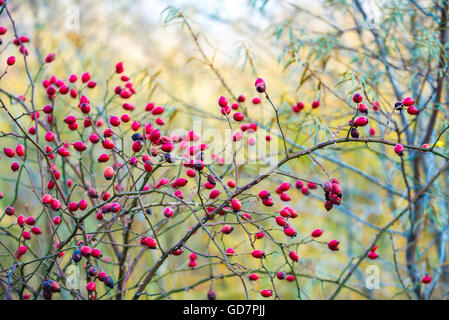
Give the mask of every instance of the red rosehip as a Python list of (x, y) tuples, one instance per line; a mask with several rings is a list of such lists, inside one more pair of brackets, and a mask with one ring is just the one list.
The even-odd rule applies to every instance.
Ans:
[(377, 259), (379, 255), (378, 256), (377, 252), (373, 251), (370, 251), (367, 256), (368, 256), (368, 258), (373, 260)]
[(82, 74), (81, 76), (81, 80), (84, 84), (85, 83), (89, 81), (91, 77), (89, 73), (87, 72), (86, 72)]
[(11, 158), (15, 156), (15, 151), (11, 148), (8, 147), (4, 148), (4, 153), (7, 157)]
[(287, 224), (286, 220), (282, 217), (281, 216), (277, 216), (275, 219), (275, 220), (278, 225), (283, 227), (284, 226)]
[(236, 184), (234, 180), (229, 180), (227, 183), (228, 187), (233, 188), (237, 187), (236, 186)]
[(95, 282), (89, 282), (86, 286), (87, 291), (90, 293), (94, 292), (96, 290), (96, 286)]
[(266, 84), (264, 80), (262, 78), (258, 78), (257, 80), (256, 78), (255, 84), (256, 90), (260, 93), (261, 93), (265, 92), (266, 88)]
[(120, 74), (121, 73), (124, 71), (123, 62), (118, 62), (115, 67), (116, 73)]
[(243, 113), (238, 112), (233, 115), (233, 119), (238, 122), (243, 120), (244, 118), (244, 117)]
[(228, 225), (224, 225), (221, 229), (221, 232), (224, 234), (229, 234), (235, 229), (232, 226)]
[(218, 105), (223, 108), (227, 106), (228, 105), (228, 101), (224, 96), (220, 96), (219, 100), (218, 101)]
[(295, 281), (295, 276), (293, 275), (288, 275), (287, 274), (286, 279), (288, 282), (292, 282)]
[(32, 227), (31, 230), (32, 233), (36, 235), (38, 235), (42, 233), (41, 229), (38, 227)]
[(109, 120), (109, 124), (110, 122), (111, 126), (115, 126), (115, 127), (119, 126), (121, 122), (119, 117), (115, 116), (111, 116)]
[(172, 217), (174, 213), (173, 209), (169, 207), (168, 207), (164, 209), (164, 216), (168, 218)]
[(52, 199), (50, 205), (52, 210), (57, 211), (62, 207), (61, 203), (60, 201), (56, 199)]
[(415, 101), (411, 98), (410, 97), (406, 97), (403, 101), (402, 104), (406, 106), (410, 106), (414, 105)]
[(312, 104), (312, 108), (315, 109), (319, 107), (320, 105), (320, 101), (313, 101)]
[(50, 63), (55, 60), (55, 53), (50, 53), (46, 56), (45, 61), (46, 63)]
[(328, 242), (328, 248), (333, 251), (337, 251), (339, 250), (338, 245), (339, 245), (339, 241), (335, 240), (332, 240)]
[(367, 125), (368, 123), (368, 119), (365, 117), (361, 116), (354, 120), (354, 122), (353, 126), (356, 127), (362, 127)]
[(360, 103), (358, 108), (359, 112), (364, 114), (368, 114), (368, 108), (365, 104), (361, 103)]
[(295, 187), (300, 190), (301, 189), (304, 187), (304, 183), (300, 180), (297, 180), (295, 184)]
[(255, 97), (252, 99), (252, 103), (256, 105), (261, 103), (261, 99), (259, 97)]
[(18, 144), (15, 149), (16, 154), (20, 157), (23, 157), (25, 154), (25, 148), (22, 144)]
[(13, 216), (15, 213), (15, 209), (11, 206), (9, 206), (5, 208), (5, 214), (9, 216)]
[(252, 281), (255, 281), (259, 279), (259, 276), (257, 274), (253, 273), (249, 275), (249, 279)]
[(74, 149), (80, 152), (85, 151), (87, 147), (83, 142), (79, 141), (73, 144)]
[(402, 156), (404, 153), (404, 148), (402, 144), (396, 144), (394, 148), (394, 151), (397, 155)]
[(240, 201), (236, 198), (233, 198), (231, 202), (231, 206), (234, 211), (238, 211), (241, 210), (242, 206)]
[(93, 133), (93, 135), (92, 133), (89, 137), (89, 141), (94, 144), (98, 143), (100, 139), (99, 139), (98, 135), (97, 135)]
[(53, 222), (55, 225), (59, 225), (61, 221), (61, 217), (59, 216), (57, 216), (53, 218)]
[(103, 256), (102, 255), (101, 250), (100, 250), (96, 248), (95, 248), (91, 250), (91, 256), (95, 258), (99, 258)]
[(91, 248), (87, 246), (83, 246), (83, 248), (82, 246), (80, 250), (82, 255), (82, 256), (87, 257), (89, 257), (91, 254), (92, 250)]
[(287, 274), (283, 271), (281, 271), (277, 273), (276, 277), (280, 280), (284, 280), (284, 279), (286, 275)]
[(297, 233), (294, 229), (290, 227), (286, 227), (285, 229), (284, 227), (284, 234), (288, 236), (289, 237), (294, 237), (298, 234)]
[(260, 258), (264, 257), (265, 254), (264, 253), (262, 250), (256, 249), (257, 250), (253, 250), (251, 254), (254, 258)]
[(410, 106), (407, 110), (407, 113), (411, 115), (415, 115), (419, 114), (419, 110), (414, 106)]

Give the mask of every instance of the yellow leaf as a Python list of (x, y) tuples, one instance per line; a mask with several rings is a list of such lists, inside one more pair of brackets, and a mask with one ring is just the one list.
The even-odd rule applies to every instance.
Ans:
[(439, 140), (440, 141), (437, 141), (436, 145), (437, 147), (441, 147), (445, 146), (445, 143), (443, 141)]

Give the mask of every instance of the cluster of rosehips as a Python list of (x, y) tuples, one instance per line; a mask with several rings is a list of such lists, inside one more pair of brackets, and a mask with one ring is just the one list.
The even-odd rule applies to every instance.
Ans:
[(61, 292), (60, 291), (60, 286), (58, 282), (53, 280), (43, 280), (42, 283), (42, 290), (44, 299), (49, 300), (51, 299), (53, 293)]
[(342, 188), (341, 188), (339, 180), (335, 179), (331, 179), (330, 181), (326, 181), (323, 185), (323, 187), (325, 194), (325, 199), (324, 206), (327, 211), (330, 211), (333, 207), (333, 205), (340, 205), (342, 197)]

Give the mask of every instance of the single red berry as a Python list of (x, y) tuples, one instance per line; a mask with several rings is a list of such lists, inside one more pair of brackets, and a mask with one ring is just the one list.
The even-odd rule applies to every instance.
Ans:
[(271, 295), (272, 297), (272, 290), (268, 289), (265, 289), (261, 291), (261, 295), (266, 298), (270, 297)]
[(265, 255), (263, 251), (261, 250), (255, 249), (257, 250), (253, 250), (251, 254), (254, 258), (261, 258), (265, 256), (263, 255)]
[(362, 127), (367, 125), (368, 123), (368, 119), (365, 117), (361, 116), (354, 120), (354, 122), (353, 126), (356, 127)]
[(284, 227), (284, 234), (288, 236), (288, 237), (292, 237), (292, 238), (296, 236), (297, 234), (297, 233), (294, 229), (290, 227), (286, 227), (285, 229)]
[(284, 280), (286, 275), (287, 274), (283, 271), (281, 271), (277, 273), (276, 277), (280, 280)]
[(241, 203), (237, 198), (233, 198), (231, 202), (231, 206), (234, 211), (240, 211), (242, 207)]
[(10, 56), (7, 60), (7, 64), (10, 66), (14, 65), (16, 61), (16, 58), (14, 56)]
[(73, 144), (74, 149), (80, 152), (85, 151), (87, 147), (83, 142), (79, 141)]
[(59, 216), (55, 216), (57, 217), (53, 218), (53, 222), (55, 225), (59, 225), (61, 221), (61, 217)]
[(312, 108), (315, 109), (319, 107), (320, 106), (320, 102), (318, 101), (313, 101), (312, 104)]
[(82, 74), (81, 76), (81, 80), (84, 84), (85, 83), (89, 81), (91, 77), (89, 73), (87, 72), (86, 72)]
[(9, 216), (13, 216), (15, 213), (15, 209), (11, 206), (9, 206), (5, 208), (5, 214)]
[(94, 292), (96, 290), (96, 286), (95, 282), (89, 282), (86, 286), (87, 291), (90, 293)]
[(96, 248), (95, 248), (91, 250), (91, 256), (95, 258), (99, 258), (102, 257), (102, 253), (101, 250), (100, 250)]
[(394, 148), (394, 151), (397, 155), (402, 156), (403, 156), (404, 152), (404, 148), (402, 144), (396, 144)]
[(432, 277), (426, 274), (421, 280), (422, 283), (424, 284), (428, 284), (432, 282)]
[(111, 167), (107, 167), (104, 171), (104, 175), (105, 179), (110, 180), (113, 178), (114, 174), (114, 169)]
[(32, 227), (31, 230), (32, 233), (36, 235), (38, 235), (42, 233), (41, 229), (38, 227)]
[(15, 151), (11, 148), (8, 147), (4, 148), (4, 153), (7, 157), (11, 158), (15, 156)]
[(298, 262), (299, 258), (298, 254), (296, 252), (292, 251), (289, 253), (289, 256), (293, 261)]
[(339, 241), (335, 240), (332, 240), (328, 242), (328, 248), (333, 251), (337, 251), (339, 250), (338, 245), (339, 245)]

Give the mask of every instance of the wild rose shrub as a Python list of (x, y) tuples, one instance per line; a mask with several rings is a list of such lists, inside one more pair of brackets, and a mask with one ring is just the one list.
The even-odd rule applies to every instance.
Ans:
[[(4, 69), (0, 84), (6, 82), (10, 73), (18, 73), (28, 87), (23, 93), (0, 88), (1, 103), (2, 179), (10, 186), (0, 191), (1, 205), (4, 212), (0, 218), (1, 297), (15, 299), (161, 299), (188, 290), (197, 290), (202, 298), (217, 299), (231, 291), (234, 298), (270, 298), (284, 299), (336, 297), (343, 293), (369, 299), (372, 294), (357, 270), (382, 260), (390, 268), (403, 294), (429, 299), (441, 275), (444, 254), (423, 266), (408, 248), (416, 248), (422, 228), (424, 198), (442, 197), (435, 184), (447, 175), (448, 159), (440, 139), (448, 127), (420, 136), (408, 136), (408, 128), (434, 128), (436, 120), (425, 103), (404, 95), (386, 104), (377, 100), (378, 95), (363, 83), (341, 99), (350, 112), (336, 119), (332, 117), (334, 107), (321, 99), (297, 102), (287, 107), (276, 104), (277, 94), (271, 91), (269, 79), (258, 78), (241, 89), (226, 83), (202, 48), (189, 22), (180, 11), (170, 8), (166, 21), (184, 21), (203, 59), (223, 84), (223, 95), (206, 104), (217, 104), (212, 115), (205, 113), (201, 131), (194, 125), (172, 126), (172, 118), (176, 112), (184, 113), (189, 106), (176, 101), (170, 106), (136, 98), (145, 88), (123, 62), (117, 61), (114, 67), (102, 74), (73, 69), (68, 74), (55, 74), (51, 68), (59, 56), (52, 52), (42, 58), (36, 71), (31, 66), (33, 40), (16, 28), (7, 4), (1, 0), (2, 22), (9, 22), (0, 28), (3, 45), (10, 42), (12, 56), (2, 55)], [(370, 191), (375, 187), (404, 202), (393, 205), (385, 223), (357, 218), (374, 231), (350, 254), (342, 250), (351, 246), (352, 236), (343, 237), (344, 225), (328, 232), (327, 215), (350, 213), (359, 192), (344, 170), (354, 171)], [(395, 168), (402, 182), (393, 176), (387, 185), (381, 182), (382, 172), (365, 172), (369, 164), (360, 156), (359, 166), (349, 165), (338, 156), (363, 145), (379, 155), (380, 168)], [(301, 142), (299, 134), (308, 121), (316, 121), (319, 112), (328, 125), (317, 132), (314, 139)], [(391, 237), (399, 235), (408, 239), (406, 259), (399, 257)], [(309, 261), (329, 261), (331, 273), (322, 275), (314, 271)], [(217, 130), (205, 138), (209, 117), (218, 118), (226, 135)], [(434, 225), (426, 236), (445, 235), (445, 227)], [(326, 287), (323, 295), (309, 296), (310, 286)], [(308, 170), (295, 171), (295, 162), (305, 159)], [(310, 78), (326, 88), (324, 81), (310, 68)], [(343, 266), (336, 268), (336, 256), (346, 254)], [(304, 205), (322, 218), (302, 214)], [(424, 167), (426, 180), (419, 180)], [(432, 165), (426, 166), (426, 159), (431, 157)], [(352, 279), (357, 275), (362, 286)]]

